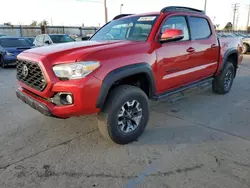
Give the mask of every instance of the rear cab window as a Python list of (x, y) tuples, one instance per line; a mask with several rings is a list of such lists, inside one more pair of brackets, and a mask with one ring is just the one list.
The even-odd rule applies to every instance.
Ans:
[(191, 16), (193, 17), (189, 17), (189, 22), (191, 30), (191, 35), (192, 39), (197, 40), (205, 39), (210, 37), (212, 35), (212, 31), (211, 30), (210, 25), (207, 19), (202, 17), (195, 17)]

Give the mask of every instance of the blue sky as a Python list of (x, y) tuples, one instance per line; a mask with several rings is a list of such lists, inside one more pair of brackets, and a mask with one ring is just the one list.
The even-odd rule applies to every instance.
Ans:
[[(83, 23), (87, 26), (96, 26), (104, 24), (104, 10), (102, 0), (1, 0), (2, 6), (0, 7), (7, 7), (1, 9), (0, 16), (0, 24), (6, 22), (10, 22), (13, 24), (30, 24), (34, 20), (40, 21), (45, 19), (54, 25), (74, 25), (79, 26)], [(139, 13), (156, 11), (160, 11), (162, 7), (175, 5), (184, 6), (188, 6), (200, 9), (204, 8), (204, 0), (132, 0), (107, 0), (108, 12), (108, 18), (111, 19), (120, 13), (120, 5), (124, 4), (122, 9), (124, 13)], [(239, 19), (238, 26), (245, 28), (247, 20), (247, 4), (250, 4), (250, 0), (207, 0), (207, 13), (214, 22), (223, 26), (228, 22), (232, 20), (233, 15), (232, 10), (232, 3), (240, 3)], [(88, 1), (98, 1), (96, 2), (86, 2)]]

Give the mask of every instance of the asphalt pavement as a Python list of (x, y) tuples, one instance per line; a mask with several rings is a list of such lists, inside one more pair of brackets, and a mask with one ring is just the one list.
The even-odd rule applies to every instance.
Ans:
[(246, 55), (240, 67), (231, 92), (223, 96), (212, 93), (211, 88), (193, 90), (186, 92), (186, 97), (175, 102), (164, 101), (151, 103), (151, 115), (149, 124), (144, 134), (137, 142), (124, 146), (117, 145), (103, 139), (98, 130), (95, 116), (81, 117), (63, 120), (46, 117), (35, 111), (17, 99), (15, 93), (17, 86), (15, 75), (15, 68), (0, 69), (0, 188), (41, 188), (76, 188), (101, 187), (114, 188), (119, 187), (132, 188), (136, 187), (149, 188), (217, 188), (250, 188), (250, 182), (250, 55)]

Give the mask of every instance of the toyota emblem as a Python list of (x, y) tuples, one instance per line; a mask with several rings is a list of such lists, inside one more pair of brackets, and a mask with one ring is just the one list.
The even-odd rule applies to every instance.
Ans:
[(25, 65), (24, 64), (22, 71), (22, 75), (25, 77), (27, 77), (29, 72), (28, 71), (28, 67)]

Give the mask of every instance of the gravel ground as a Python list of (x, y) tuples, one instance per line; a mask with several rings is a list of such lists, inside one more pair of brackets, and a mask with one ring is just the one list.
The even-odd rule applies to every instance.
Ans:
[(52, 188), (60, 187), (64, 188), (99, 187), (121, 187), (132, 188), (137, 187), (194, 188), (237, 188), (250, 188), (250, 182), (250, 80), (250, 56), (244, 56), (244, 62), (240, 68), (231, 92), (224, 96), (213, 94), (210, 88), (193, 90), (187, 93), (186, 97), (173, 103), (167, 102), (152, 102), (150, 122), (144, 134), (137, 142), (124, 146), (120, 146), (109, 142), (102, 138), (98, 130), (95, 116), (84, 117), (62, 120), (45, 117), (24, 104), (16, 98), (15, 93), (17, 86), (15, 78), (15, 68), (0, 69), (0, 171), (0, 187), (17, 188), (22, 187), (33, 188), (37, 187)]

